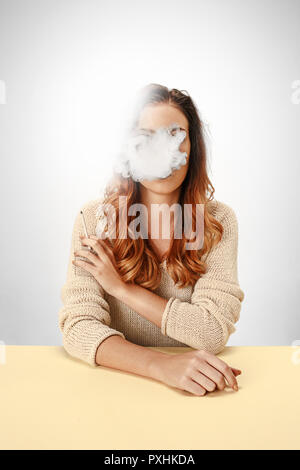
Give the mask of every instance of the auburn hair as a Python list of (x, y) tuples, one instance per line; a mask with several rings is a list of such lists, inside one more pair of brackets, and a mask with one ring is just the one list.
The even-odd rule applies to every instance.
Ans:
[[(191, 145), (188, 170), (181, 187), (179, 202), (183, 211), (184, 204), (191, 204), (193, 224), (196, 220), (196, 204), (203, 204), (204, 210), (204, 228), (202, 249), (198, 250), (185, 250), (187, 240), (183, 231), (180, 240), (171, 236), (170, 247), (165, 257), (168, 272), (179, 288), (194, 285), (199, 277), (207, 271), (207, 265), (202, 258), (221, 240), (223, 233), (223, 225), (214, 218), (208, 209), (207, 203), (213, 200), (214, 188), (208, 176), (207, 169), (207, 154), (204, 135), (204, 127), (195, 104), (186, 90), (171, 89), (155, 83), (151, 83), (140, 90), (134, 114), (132, 128), (136, 127), (140, 113), (144, 106), (151, 104), (170, 104), (178, 108), (187, 118), (189, 125), (189, 136)], [(104, 197), (102, 201), (102, 206), (107, 219), (112, 215), (104, 208), (110, 205), (114, 208), (114, 224), (116, 231), (116, 237), (109, 240), (120, 276), (124, 282), (131, 282), (152, 290), (156, 289), (159, 285), (161, 280), (160, 260), (149, 244), (146, 238), (133, 239), (129, 237), (123, 238), (119, 237), (119, 216), (125, 208), (119, 207), (119, 197), (124, 195), (127, 207), (139, 202), (139, 182), (135, 182), (131, 177), (125, 178), (113, 170), (113, 176), (104, 189)], [(135, 216), (124, 215), (128, 226)], [(108, 231), (108, 222), (103, 230)]]

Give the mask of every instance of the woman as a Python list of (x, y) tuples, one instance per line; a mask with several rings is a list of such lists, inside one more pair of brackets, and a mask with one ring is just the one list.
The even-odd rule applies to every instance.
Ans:
[[(227, 384), (238, 391), (237, 377), (242, 371), (229, 366), (215, 355), (223, 350), (231, 333), (235, 331), (234, 324), (238, 321), (244, 294), (239, 286), (237, 269), (238, 225), (234, 210), (224, 203), (213, 199), (214, 189), (207, 175), (207, 164), (203, 127), (192, 99), (187, 93), (151, 83), (142, 90), (133, 127), (151, 132), (176, 122), (187, 134), (179, 149), (187, 154), (186, 164), (175, 170), (168, 178), (137, 182), (114, 173), (114, 181), (107, 185), (104, 198), (88, 202), (82, 207), (89, 237), (84, 237), (80, 214), (75, 221), (66, 285), (62, 288), (61, 295), (64, 306), (59, 313), (59, 323), (63, 336), (63, 344), (69, 354), (94, 366), (101, 365), (149, 377), (199, 396), (218, 389), (223, 390)], [(110, 215), (106, 212), (104, 223), (99, 214), (109, 204), (116, 209), (116, 223), (122, 212), (120, 195), (126, 200), (128, 208), (135, 203), (142, 203), (148, 210), (148, 223), (151, 230), (155, 223), (151, 218), (151, 205), (156, 204), (192, 204), (192, 216), (195, 221), (195, 204), (204, 204), (204, 234), (202, 248), (197, 250), (186, 250), (185, 233), (180, 239), (161, 236), (157, 239), (119, 237), (103, 239), (104, 228), (108, 228), (107, 222)], [(193, 347), (192, 351), (170, 355), (144, 346), (174, 346)], [(133, 218), (126, 213), (127, 225)], [(171, 216), (172, 235), (174, 233), (174, 221)]]

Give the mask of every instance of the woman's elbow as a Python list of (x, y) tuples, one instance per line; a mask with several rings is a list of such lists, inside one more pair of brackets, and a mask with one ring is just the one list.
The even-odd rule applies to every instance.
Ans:
[(222, 316), (212, 327), (205, 339), (205, 349), (212, 353), (216, 355), (222, 352), (225, 348), (231, 335), (236, 331), (235, 323), (239, 320), (241, 306), (240, 302), (234, 307), (236, 308), (231, 310), (231, 314)]
[(82, 344), (82, 340), (72, 337), (72, 330), (68, 333), (64, 333), (62, 339), (63, 347), (68, 356), (75, 359), (80, 360), (91, 365), (96, 366), (95, 359), (95, 353), (93, 353), (92, 349), (89, 344)]
[(211, 332), (211, 334), (207, 333), (204, 338), (203, 335), (199, 335), (196, 347), (196, 349), (201, 349), (216, 355), (220, 353), (224, 350), (229, 339), (231, 333), (226, 329), (219, 327), (218, 329)]
[(78, 346), (77, 346), (75, 341), (70, 339), (70, 330), (68, 331), (63, 331), (62, 336), (62, 345), (65, 351), (69, 356), (73, 357), (78, 358)]
[(210, 344), (205, 345), (204, 349), (209, 352), (215, 355), (219, 354), (220, 353), (224, 350), (227, 343), (227, 340), (223, 340), (225, 339), (223, 337), (218, 340), (218, 341), (208, 343)]
[(73, 358), (82, 359), (82, 353), (80, 345), (81, 342), (79, 333), (83, 332), (80, 326), (80, 322), (77, 322), (71, 319), (70, 315), (66, 314), (62, 315), (61, 313), (59, 320), (59, 326), (62, 336), (62, 345), (66, 353)]

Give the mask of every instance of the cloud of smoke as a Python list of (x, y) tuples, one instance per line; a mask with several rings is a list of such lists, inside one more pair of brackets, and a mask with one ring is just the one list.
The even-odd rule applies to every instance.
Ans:
[(166, 178), (171, 174), (174, 169), (179, 169), (182, 165), (186, 164), (187, 153), (179, 150), (180, 145), (186, 137), (186, 131), (180, 129), (180, 127), (176, 122), (166, 128), (162, 126), (153, 132), (142, 130), (136, 130), (130, 133), (125, 139), (123, 145), (124, 148), (116, 157), (113, 165), (116, 172), (121, 174), (124, 178), (131, 177), (134, 181), (162, 179)]

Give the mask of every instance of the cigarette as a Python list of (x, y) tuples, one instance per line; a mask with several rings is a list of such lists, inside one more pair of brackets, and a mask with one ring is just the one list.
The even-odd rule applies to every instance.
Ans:
[[(86, 238), (90, 237), (89, 236), (87, 230), (86, 224), (84, 216), (82, 209), (80, 212), (82, 220), (84, 232)], [(89, 245), (88, 247), (84, 247), (86, 248), (90, 251), (91, 251), (91, 247)]]

